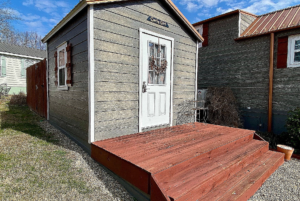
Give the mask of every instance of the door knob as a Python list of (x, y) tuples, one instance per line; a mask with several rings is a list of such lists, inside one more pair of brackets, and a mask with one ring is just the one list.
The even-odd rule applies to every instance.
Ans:
[(146, 93), (147, 91), (147, 89), (146, 82), (143, 82), (142, 89), (142, 93)]

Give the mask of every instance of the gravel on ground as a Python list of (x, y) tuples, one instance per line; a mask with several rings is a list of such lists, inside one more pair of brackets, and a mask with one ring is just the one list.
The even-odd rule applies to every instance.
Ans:
[(286, 162), (275, 171), (267, 180), (262, 186), (248, 201), (300, 201), (300, 160), (296, 159), (293, 159), (287, 162)]
[(112, 201), (134, 201), (135, 199), (130, 195), (128, 193), (121, 184), (120, 184), (110, 175), (95, 161), (79, 146), (74, 142), (46, 121), (41, 121), (43, 122), (39, 122), (40, 127), (46, 131), (47, 133), (51, 133), (55, 139), (58, 139), (58, 145), (60, 146), (68, 152), (74, 168), (80, 168), (82, 171), (81, 176), (83, 181), (85, 181), (92, 190), (91, 194), (87, 196), (85, 195), (73, 194), (73, 199), (68, 196), (68, 200), (86, 200), (93, 201), (91, 200)]

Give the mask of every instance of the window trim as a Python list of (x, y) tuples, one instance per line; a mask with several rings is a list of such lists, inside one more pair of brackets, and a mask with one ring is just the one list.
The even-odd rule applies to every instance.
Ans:
[[(2, 66), (3, 68), (2, 64), (3, 66), (2, 62), (2, 58), (5, 58), (5, 60), (8, 58), (2, 55), (0, 57), (0, 77), (4, 77), (3, 78), (7, 76), (5, 75), (3, 75), (2, 72)], [(7, 63), (5, 61), (5, 69), (7, 67)]]
[(300, 67), (300, 62), (295, 62), (294, 59), (295, 52), (300, 52), (300, 49), (296, 51), (294, 48), (295, 48), (294, 44), (296, 40), (300, 40), (300, 34), (296, 35), (293, 35), (288, 37), (288, 58), (287, 67), (291, 68), (292, 67)]
[[(57, 58), (58, 56), (57, 63), (57, 84), (58, 82), (57, 87), (57, 89), (60, 90), (68, 90), (67, 81), (67, 70), (66, 66), (67, 62), (67, 51), (66, 53), (67, 42), (65, 42), (63, 43), (57, 47)], [(59, 73), (61, 69), (64, 69), (65, 71), (65, 85), (60, 86), (60, 80)], [(61, 50), (65, 50), (65, 52), (64, 56), (65, 62), (64, 66), (60, 66), (59, 64), (60, 56), (59, 58), (59, 53)]]
[[(25, 64), (25, 59), (21, 59), (21, 78), (26, 78), (27, 74), (26, 76), (26, 70), (27, 68)], [(24, 67), (25, 71), (25, 75), (22, 75), (22, 71)]]

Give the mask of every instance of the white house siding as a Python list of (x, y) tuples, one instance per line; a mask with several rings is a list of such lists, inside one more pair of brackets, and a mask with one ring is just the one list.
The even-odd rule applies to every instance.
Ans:
[(26, 76), (22, 77), (21, 74), (21, 65), (22, 59), (25, 59), (25, 66), (26, 68), (34, 64), (39, 62), (40, 60), (29, 59), (20, 57), (4, 55), (0, 55), (0, 56), (4, 56), (6, 59), (6, 76), (1, 76), (0, 79), (0, 84), (5, 83), (7, 84), (7, 86), (11, 87), (9, 94), (17, 93), (21, 91), (20, 90), (25, 92), (26, 94)]

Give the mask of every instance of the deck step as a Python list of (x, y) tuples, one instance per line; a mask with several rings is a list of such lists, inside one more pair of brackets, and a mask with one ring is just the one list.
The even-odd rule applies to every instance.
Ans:
[(204, 196), (195, 197), (189, 200), (213, 201), (214, 200), (223, 201), (240, 200), (238, 201), (248, 200), (261, 186), (265, 181), (278, 167), (284, 163), (284, 154), (275, 152), (269, 151), (254, 162), (250, 164), (234, 175), (229, 179), (225, 182), (220, 185)]
[(200, 123), (195, 123), (167, 128), (94, 142), (91, 147), (91, 152), (92, 158), (126, 181), (131, 185), (135, 187), (138, 192), (148, 196), (153, 201), (196, 201), (205, 200), (209, 201), (220, 200), (248, 200), (262, 184), (284, 161), (284, 155), (279, 153), (269, 151), (267, 142), (254, 139), (254, 131), (213, 125)]
[(201, 155), (190, 160), (184, 162), (166, 170), (154, 175), (155, 178), (164, 192), (173, 200), (177, 200), (181, 197), (188, 197), (189, 194), (193, 195), (196, 192), (201, 192), (202, 195), (226, 180), (231, 175), (237, 172), (262, 155), (268, 150), (268, 142), (252, 140), (243, 142), (230, 144), (224, 152), (223, 147), (217, 148), (213, 155), (207, 156), (203, 156)]

